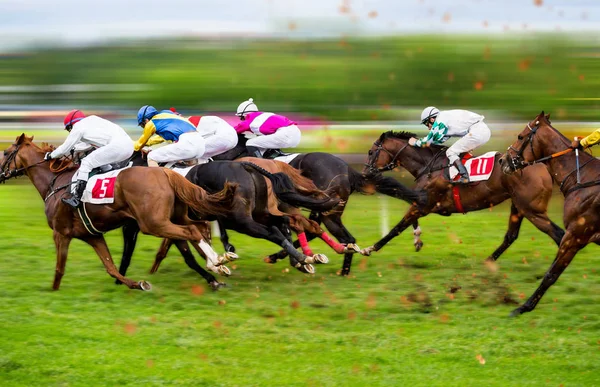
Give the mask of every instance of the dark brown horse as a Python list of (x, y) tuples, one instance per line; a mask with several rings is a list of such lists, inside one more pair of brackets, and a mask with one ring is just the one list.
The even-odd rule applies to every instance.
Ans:
[[(434, 146), (419, 148), (408, 145), (408, 139), (417, 135), (411, 133), (390, 131), (382, 134), (369, 151), (368, 160), (363, 173), (372, 175), (401, 166), (408, 170), (415, 178), (417, 188), (421, 188), (427, 191), (429, 200), (426, 206), (412, 205), (403, 218), (388, 234), (374, 245), (363, 250), (366, 255), (379, 250), (392, 239), (423, 216), (432, 213), (446, 216), (461, 212), (456, 206), (452, 186), (444, 175), (447, 171), (448, 161), (445, 155), (446, 147)], [(543, 166), (537, 166), (526, 169), (523, 174), (508, 176), (496, 167), (487, 181), (457, 186), (463, 212), (469, 212), (489, 208), (508, 199), (512, 200), (511, 210), (508, 227), (503, 243), (492, 254), (488, 259), (495, 260), (517, 239), (523, 218), (530, 220), (538, 229), (551, 237), (558, 246), (565, 232), (550, 220), (547, 214), (547, 208), (552, 192), (552, 179)]]
[(578, 160), (575, 152), (570, 148), (572, 142), (552, 127), (548, 117), (542, 111), (533, 121), (529, 122), (501, 160), (503, 172), (513, 175), (516, 170), (522, 170), (524, 174), (544, 163), (553, 178), (564, 195), (564, 211), (563, 218), (566, 232), (560, 243), (558, 252), (554, 261), (544, 277), (540, 285), (530, 298), (521, 306), (513, 311), (511, 315), (515, 316), (533, 310), (550, 286), (555, 283), (579, 250), (591, 243), (600, 244), (600, 160), (582, 151)]
[[(219, 214), (229, 210), (235, 193), (235, 186), (228, 185), (221, 193), (210, 195), (175, 172), (160, 168), (132, 167), (121, 172), (116, 179), (114, 187), (114, 203), (101, 205), (85, 204), (84, 208), (96, 229), (104, 233), (135, 221), (143, 233), (176, 240), (180, 247), (189, 250), (186, 241), (195, 241), (202, 240), (203, 236), (188, 216), (188, 208), (195, 217)], [(33, 138), (22, 134), (4, 153), (4, 159), (0, 166), (1, 171), (0, 182), (10, 178), (25, 174), (29, 177), (45, 202), (45, 211), (49, 226), (53, 229), (57, 255), (57, 261), (53, 289), (58, 290), (64, 273), (70, 241), (74, 238), (80, 239), (93, 247), (109, 274), (132, 289), (150, 290), (150, 284), (144, 281), (137, 282), (121, 275), (115, 266), (104, 238), (101, 234), (92, 234), (88, 232), (80, 216), (60, 200), (63, 195), (68, 194), (75, 168), (68, 168), (61, 172), (53, 172), (48, 162), (44, 161), (44, 153), (52, 149), (47, 146), (40, 148), (32, 142)], [(210, 274), (200, 268), (204, 272), (203, 276), (214, 289), (221, 284)]]

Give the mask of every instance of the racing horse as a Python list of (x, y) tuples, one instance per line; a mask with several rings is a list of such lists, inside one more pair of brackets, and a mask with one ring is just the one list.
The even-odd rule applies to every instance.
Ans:
[(540, 285), (524, 304), (512, 311), (511, 315), (516, 316), (534, 309), (545, 293), (557, 280), (570, 263), (579, 250), (591, 243), (600, 244), (600, 160), (583, 151), (580, 157), (571, 147), (571, 142), (550, 124), (549, 116), (542, 111), (535, 119), (529, 122), (501, 159), (502, 171), (509, 176), (515, 176), (514, 171), (521, 170), (524, 175), (532, 169), (542, 167), (547, 168), (550, 174), (558, 185), (564, 197), (564, 206), (563, 221), (566, 228), (566, 232), (560, 243), (555, 259), (544, 276)]
[[(114, 186), (114, 203), (99, 205), (84, 204), (83, 209), (97, 230), (104, 232), (129, 224), (135, 223), (143, 233), (165, 238), (172, 238), (183, 249), (187, 248), (187, 241), (197, 241), (203, 239), (201, 232), (191, 223), (190, 214), (194, 217), (203, 217), (230, 211), (237, 186), (228, 183), (221, 192), (210, 195), (175, 172), (159, 168), (132, 167), (124, 170), (117, 176)], [(60, 198), (69, 192), (73, 175), (77, 168), (68, 160), (57, 171), (51, 167), (54, 165), (44, 160), (44, 154), (54, 148), (45, 144), (40, 147), (33, 143), (33, 137), (28, 137), (23, 132), (5, 152), (0, 168), (0, 182), (23, 174), (27, 175), (45, 202), (45, 211), (48, 223), (52, 230), (56, 248), (57, 258), (53, 289), (58, 291), (64, 274), (70, 241), (74, 238), (79, 239), (91, 245), (104, 265), (109, 275), (133, 289), (150, 290), (152, 285), (145, 281), (134, 281), (120, 274), (114, 263), (105, 240), (102, 234), (88, 231), (81, 217), (68, 206), (61, 202)], [(212, 288), (218, 288), (221, 284), (211, 274), (200, 268), (203, 276)], [(194, 263), (186, 260), (189, 266)]]
[[(431, 213), (447, 216), (455, 213), (468, 212), (489, 208), (508, 199), (512, 201), (508, 227), (503, 243), (489, 256), (487, 260), (496, 260), (518, 237), (523, 218), (526, 218), (540, 230), (548, 235), (558, 246), (565, 232), (549, 219), (547, 212), (548, 204), (552, 194), (552, 177), (541, 164), (527, 169), (522, 174), (510, 176), (503, 174), (499, 168), (495, 168), (487, 181), (456, 185), (463, 209), (457, 208), (454, 197), (453, 186), (444, 175), (448, 173), (448, 161), (445, 155), (446, 147), (434, 145), (422, 148), (407, 145), (410, 137), (416, 137), (415, 133), (387, 131), (383, 133), (374, 143), (368, 153), (368, 159), (363, 172), (371, 176), (401, 166), (415, 177), (416, 187), (427, 190), (429, 203), (425, 206), (412, 205), (398, 224), (392, 228), (390, 232), (379, 241), (362, 251), (365, 256), (379, 250), (395, 237), (421, 217)], [(496, 154), (495, 161), (500, 156)]]
[[(348, 247), (345, 253), (341, 271), (341, 275), (349, 275), (353, 256), (355, 250), (351, 247), (356, 244), (356, 240), (343, 224), (342, 219), (343, 212), (350, 196), (354, 192), (359, 192), (365, 194), (373, 194), (375, 191), (401, 199), (411, 203), (423, 203), (426, 199), (426, 195), (422, 192), (414, 191), (403, 186), (390, 177), (379, 175), (372, 179), (368, 179), (356, 171), (341, 159), (331, 154), (320, 152), (312, 152), (299, 155), (289, 162), (290, 166), (300, 171), (302, 175), (312, 180), (318, 188), (328, 193), (331, 197), (340, 199), (340, 203), (329, 212), (311, 211), (309, 218), (320, 224), (323, 223), (329, 232), (338, 239), (339, 243)], [(246, 144), (247, 138), (241, 133), (238, 137), (238, 143), (236, 147), (220, 155), (212, 157), (216, 160), (233, 160), (247, 157)], [(270, 256), (265, 260), (271, 264), (287, 256), (287, 251), (283, 250)], [(227, 251), (231, 251), (234, 247), (229, 244), (228, 237), (225, 229), (220, 227), (221, 239)], [(310, 240), (318, 236), (310, 233), (306, 236)], [(300, 246), (300, 241), (296, 240), (293, 244), (296, 248)]]

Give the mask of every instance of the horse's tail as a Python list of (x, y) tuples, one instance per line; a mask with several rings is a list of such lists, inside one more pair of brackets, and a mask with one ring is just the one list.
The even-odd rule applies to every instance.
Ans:
[(303, 207), (312, 210), (322, 212), (329, 211), (340, 203), (339, 199), (332, 199), (328, 198), (318, 199), (303, 195), (297, 190), (292, 179), (282, 172), (272, 173), (251, 162), (242, 162), (243, 166), (252, 168), (268, 178), (271, 182), (276, 196), (282, 201), (296, 207)]
[(320, 198), (327, 197), (328, 195), (317, 187), (312, 180), (302, 175), (299, 170), (283, 162), (275, 161), (277, 165), (281, 172), (288, 176), (292, 181), (295, 187), (298, 192), (304, 195), (313, 196)]
[(356, 191), (365, 194), (372, 194), (375, 192), (381, 193), (395, 198), (403, 200), (411, 204), (415, 204), (422, 206), (426, 204), (428, 199), (426, 190), (414, 190), (405, 186), (393, 178), (379, 174), (368, 178), (353, 169), (354, 168), (349, 167), (349, 180), (353, 191)]
[(207, 193), (205, 190), (189, 181), (181, 175), (169, 169), (163, 169), (168, 179), (170, 185), (173, 189), (177, 198), (187, 205), (200, 217), (210, 215), (221, 215), (230, 211), (235, 197), (236, 190), (238, 185), (230, 183), (225, 183), (224, 188), (219, 192), (212, 194)]

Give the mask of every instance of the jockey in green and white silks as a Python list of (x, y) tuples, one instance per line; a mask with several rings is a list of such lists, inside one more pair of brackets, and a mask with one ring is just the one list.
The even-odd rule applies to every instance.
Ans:
[(487, 125), (483, 122), (484, 116), (465, 110), (456, 109), (454, 110), (440, 111), (434, 107), (428, 107), (421, 113), (421, 122), (429, 128), (430, 132), (422, 139), (411, 138), (408, 144), (418, 147), (425, 147), (432, 144), (439, 145), (445, 142), (451, 137), (462, 137), (448, 148), (446, 152), (450, 164), (454, 164), (458, 170), (461, 177), (458, 181), (460, 183), (469, 183), (468, 173), (459, 157), (459, 154), (469, 152), (486, 143), (491, 138), (491, 132)]

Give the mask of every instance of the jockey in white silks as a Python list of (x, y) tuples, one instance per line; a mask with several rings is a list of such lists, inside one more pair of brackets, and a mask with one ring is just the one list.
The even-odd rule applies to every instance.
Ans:
[(413, 138), (409, 139), (409, 145), (419, 147), (425, 147), (432, 144), (439, 145), (443, 143), (450, 137), (462, 137), (448, 148), (446, 152), (450, 165), (454, 164), (460, 174), (460, 179), (455, 182), (460, 183), (468, 183), (469, 179), (468, 172), (459, 157), (459, 154), (471, 151), (488, 142), (491, 136), (491, 132), (488, 126), (483, 122), (484, 116), (465, 110), (457, 110), (440, 111), (434, 107), (426, 107), (421, 114), (421, 123), (427, 126), (430, 131), (424, 138), (420, 139)]
[(148, 141), (155, 133), (163, 140), (153, 141), (155, 143), (165, 140), (174, 142), (160, 148), (153, 150), (148, 153), (148, 166), (155, 167), (158, 163), (190, 160), (202, 158), (205, 152), (205, 141), (201, 135), (196, 131), (196, 127), (186, 119), (168, 110), (159, 112), (153, 106), (145, 105), (138, 112), (138, 125), (144, 128), (143, 134), (134, 145), (135, 151), (139, 151), (150, 141)]
[(198, 132), (201, 134), (205, 141), (205, 151), (203, 157), (205, 159), (221, 154), (232, 149), (237, 145), (238, 141), (237, 133), (233, 127), (220, 117), (214, 116), (191, 116), (187, 118), (192, 124), (196, 126)]
[(71, 197), (61, 200), (75, 209), (81, 205), (81, 199), (90, 173), (92, 169), (108, 164), (122, 161), (128, 159), (133, 153), (133, 145), (129, 136), (124, 129), (114, 123), (94, 115), (86, 116), (79, 110), (73, 110), (67, 114), (64, 120), (65, 130), (70, 131), (64, 143), (52, 152), (48, 152), (45, 156), (46, 160), (59, 158), (69, 153), (73, 148), (86, 146), (98, 148), (81, 160), (81, 164), (76, 174), (76, 186)]
[(241, 103), (238, 107), (236, 114), (242, 121), (235, 128), (237, 133), (251, 132), (258, 136), (248, 140), (246, 144), (249, 156), (261, 158), (265, 150), (269, 149), (292, 148), (296, 147), (300, 143), (301, 137), (301, 133), (295, 122), (292, 121), (286, 117), (272, 113), (264, 112), (260, 112), (254, 103), (252, 97), (250, 99)]

